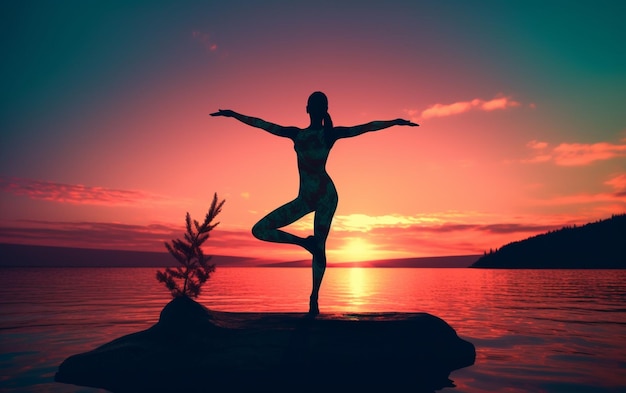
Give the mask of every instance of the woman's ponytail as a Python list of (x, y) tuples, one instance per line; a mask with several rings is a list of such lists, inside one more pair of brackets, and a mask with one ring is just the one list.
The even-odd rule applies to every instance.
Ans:
[(322, 117), (323, 125), (325, 131), (333, 131), (333, 123), (331, 118), (328, 112), (328, 100), (325, 94), (319, 91), (316, 91), (309, 96), (307, 103), (307, 111), (311, 116), (317, 118)]
[(325, 112), (323, 120), (324, 130), (327, 132), (329, 132), (333, 130), (333, 124), (332, 119), (329, 113), (327, 112)]

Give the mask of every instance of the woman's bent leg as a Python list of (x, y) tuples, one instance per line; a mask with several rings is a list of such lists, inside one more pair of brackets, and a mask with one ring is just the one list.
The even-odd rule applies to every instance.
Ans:
[(308, 249), (306, 239), (289, 233), (279, 229), (296, 221), (312, 211), (312, 210), (302, 199), (298, 198), (276, 209), (263, 218), (252, 227), (252, 234), (258, 239), (271, 242), (296, 244)]

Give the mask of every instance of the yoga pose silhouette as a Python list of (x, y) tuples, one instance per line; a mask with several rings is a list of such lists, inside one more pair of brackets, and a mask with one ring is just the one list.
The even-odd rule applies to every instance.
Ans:
[[(210, 115), (232, 117), (248, 125), (259, 128), (277, 136), (290, 138), (294, 142), (300, 179), (298, 197), (292, 201), (274, 210), (253, 226), (252, 232), (255, 237), (261, 240), (280, 243), (289, 243), (301, 246), (312, 254), (313, 285), (310, 300), (309, 315), (319, 315), (318, 298), (321, 284), (326, 267), (326, 257), (325, 246), (338, 201), (338, 195), (332, 180), (326, 171), (325, 167), (330, 150), (338, 139), (352, 137), (368, 132), (384, 129), (395, 125), (414, 126), (419, 125), (407, 120), (399, 119), (384, 121), (376, 121), (352, 127), (334, 127), (328, 111), (328, 100), (323, 92), (314, 92), (308, 99), (306, 110), (310, 118), (310, 125), (304, 129), (280, 126), (258, 118), (246, 116), (230, 110), (220, 110)], [(311, 212), (315, 212), (314, 221), (314, 234), (305, 238), (294, 235), (279, 229), (296, 221)]]

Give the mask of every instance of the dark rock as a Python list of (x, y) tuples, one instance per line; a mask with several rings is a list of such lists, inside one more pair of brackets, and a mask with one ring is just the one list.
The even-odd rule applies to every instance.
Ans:
[(475, 359), (475, 350), (472, 344), (459, 338), (454, 330), (440, 318), (423, 313), (322, 314), (313, 319), (302, 313), (232, 313), (211, 311), (190, 299), (181, 297), (173, 300), (162, 310), (159, 322), (149, 329), (122, 337), (89, 352), (71, 356), (61, 364), (55, 378), (57, 382), (102, 388), (115, 392), (247, 392), (356, 391), (395, 391), (430, 392), (452, 384), (448, 377), (453, 370), (472, 365)]

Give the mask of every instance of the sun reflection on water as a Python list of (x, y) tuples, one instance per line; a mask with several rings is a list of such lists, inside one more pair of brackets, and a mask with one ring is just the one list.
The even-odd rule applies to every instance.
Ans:
[(370, 286), (368, 282), (367, 283), (369, 276), (365, 273), (363, 268), (353, 268), (349, 270), (349, 280), (350, 296), (349, 301), (352, 306), (358, 310), (363, 306), (367, 304), (367, 298), (370, 294)]

